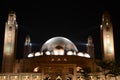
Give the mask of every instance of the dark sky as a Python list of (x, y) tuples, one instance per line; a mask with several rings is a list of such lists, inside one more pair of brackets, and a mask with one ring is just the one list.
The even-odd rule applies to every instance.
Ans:
[[(49, 39), (56, 36), (62, 36), (67, 38), (71, 40), (76, 45), (80, 52), (81, 51), (85, 51), (85, 45), (82, 45), (87, 42), (87, 38), (90, 34), (93, 38), (93, 42), (95, 46), (95, 54), (97, 58), (100, 58), (101, 57), (100, 38), (100, 29), (101, 19), (102, 13), (106, 10), (108, 10), (111, 16), (111, 20), (113, 24), (114, 32), (115, 45), (115, 49), (117, 57), (119, 57), (120, 49), (120, 38), (119, 40), (120, 34), (120, 30), (118, 29), (120, 26), (120, 14), (119, 10), (120, 10), (119, 4), (116, 3), (118, 2), (114, 2), (109, 0), (81, 0), (77, 1), (67, 0), (54, 0), (56, 1), (51, 0), (45, 1), (47, 0), (37, 0), (39, 1), (33, 0), (23, 0), (25, 1), (19, 0), (4, 0), (0, 1), (0, 49), (1, 53), (0, 53), (2, 56), (2, 50), (4, 35), (4, 31), (5, 23), (7, 20), (9, 11), (15, 11), (17, 16), (18, 30), (19, 28), (18, 35), (17, 54), (21, 54), (22, 54), (23, 48), (24, 43), (26, 35), (30, 35), (31, 39), (31, 41), (33, 44), (33, 51), (39, 51), (43, 43)], [(19, 55), (18, 55), (18, 57), (22, 57)]]

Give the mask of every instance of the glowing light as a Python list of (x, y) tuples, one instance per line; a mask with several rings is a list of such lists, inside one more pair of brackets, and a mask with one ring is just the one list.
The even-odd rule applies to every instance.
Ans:
[(32, 46), (32, 43), (30, 43), (30, 46)]
[(46, 51), (46, 55), (50, 55), (51, 54), (50, 51)]
[(77, 55), (83, 57), (84, 57), (84, 54), (81, 52), (80, 51)]
[(107, 48), (107, 52), (109, 53), (113, 52), (112, 51), (110, 40), (108, 35), (107, 38), (106, 42)]
[(57, 61), (61, 61), (60, 57), (59, 59), (58, 57)]
[(53, 53), (55, 54), (53, 55), (64, 55), (64, 50), (62, 49), (54, 49)]
[(55, 79), (57, 80), (61, 80), (63, 79), (59, 76)]
[(65, 59), (64, 57), (64, 61), (67, 61), (66, 57)]
[(38, 72), (39, 68), (40, 67), (35, 67), (37, 68), (34, 68), (33, 72)]
[(72, 55), (75, 54), (71, 51), (68, 51), (67, 54), (68, 55)]
[(76, 55), (76, 52), (72, 53), (75, 55)]
[(59, 54), (58, 51), (54, 50), (54, 55), (58, 55)]
[(78, 71), (80, 71), (82, 68), (78, 66), (76, 69)]
[(35, 54), (31, 53), (29, 55), (28, 53), (28, 58), (33, 57), (35, 56), (33, 55)]
[(101, 31), (102, 29), (102, 27), (104, 26), (100, 25)]
[(84, 57), (89, 58), (90, 58), (90, 55), (86, 53), (85, 52)]
[(40, 56), (41, 55), (40, 52), (36, 52), (35, 55), (36, 56)]
[(4, 76), (3, 79), (6, 79), (6, 76)]

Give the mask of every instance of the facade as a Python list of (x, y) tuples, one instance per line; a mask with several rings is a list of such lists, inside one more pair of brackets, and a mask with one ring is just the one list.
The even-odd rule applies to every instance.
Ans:
[(17, 39), (16, 41), (17, 33), (17, 25), (15, 12), (11, 11), (8, 16), (8, 20), (5, 25), (5, 30), (4, 45), (3, 55), (2, 66), (2, 72), (14, 72), (15, 61), (15, 57), (16, 51), (15, 53), (16, 49), (16, 43)]
[(101, 31), (102, 45), (103, 55), (103, 60), (114, 60), (115, 59), (114, 46), (114, 41), (113, 28), (112, 24), (110, 20), (110, 16), (108, 12), (106, 10), (102, 16), (102, 20)]
[[(42, 46), (39, 52), (32, 52), (32, 48), (30, 36), (27, 36), (25, 40), (24, 47), (24, 57), (20, 59), (16, 59), (15, 56), (17, 53), (15, 52), (16, 48), (16, 44), (17, 38), (16, 40), (17, 32), (17, 28), (16, 15), (14, 12), (10, 12), (8, 16), (8, 22), (6, 23), (5, 30), (5, 36), (4, 43), (3, 58), (2, 69), (2, 73), (0, 76), (0, 80), (4, 80), (4, 78), (7, 80), (14, 80), (12, 79), (19, 80), (79, 80), (81, 75), (80, 72), (83, 72), (83, 69), (88, 68), (91, 70), (91, 73), (96, 72), (97, 68), (99, 68), (95, 63), (96, 60), (94, 54), (94, 47), (93, 40), (91, 36), (88, 37), (88, 42), (86, 47), (87, 51), (83, 52), (85, 53), (79, 51), (72, 41), (62, 36), (59, 36), (53, 37), (46, 41)], [(105, 36), (103, 35), (107, 35), (108, 32), (105, 32), (106, 28), (104, 28), (105, 24), (106, 23), (102, 22), (103, 28), (102, 27), (103, 36), (102, 34), (103, 43), (106, 44), (104, 40), (106, 40)], [(113, 38), (113, 33), (109, 31), (109, 36)], [(112, 54), (112, 56), (107, 59), (113, 59), (114, 59), (114, 54)], [(107, 53), (105, 54), (104, 55), (106, 60), (108, 56)], [(8, 76), (4, 76), (8, 73), (9, 73)], [(109, 44), (112, 45), (114, 44)], [(102, 45), (105, 46), (107, 45)], [(106, 21), (108, 21), (107, 19)], [(105, 18), (106, 20), (106, 17)]]
[[(15, 73), (31, 73), (29, 72), (37, 73), (41, 73), (43, 79), (48, 77), (52, 79), (50, 80), (55, 80), (58, 76), (64, 80), (67, 80), (69, 78), (73, 80), (76, 80), (76, 76), (81, 69), (85, 68), (89, 68), (93, 71), (94, 70), (98, 67), (96, 65), (93, 61), (93, 60), (88, 53), (83, 53), (78, 51), (77, 47), (68, 39), (64, 37), (58, 36), (60, 37), (54, 37), (46, 41), (43, 45), (40, 51), (41, 52), (37, 52), (33, 53), (32, 52), (28, 54), (27, 58), (19, 59), (21, 60), (16, 60), (16, 64), (15, 71), (16, 69)], [(93, 65), (94, 67), (94, 69), (93, 70)]]

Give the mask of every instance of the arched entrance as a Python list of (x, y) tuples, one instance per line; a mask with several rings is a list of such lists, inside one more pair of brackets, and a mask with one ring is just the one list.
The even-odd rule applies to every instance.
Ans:
[(63, 79), (59, 76), (57, 76), (56, 80), (61, 80)]
[[(69, 64), (45, 64), (41, 67), (44, 67), (42, 70), (44, 74), (43, 73), (43, 77), (46, 77), (44, 78), (49, 77), (50, 77), (50, 80), (68, 80), (72, 80), (72, 79), (74, 75), (74, 69), (75, 65)], [(67, 79), (67, 78), (68, 78), (69, 79)]]

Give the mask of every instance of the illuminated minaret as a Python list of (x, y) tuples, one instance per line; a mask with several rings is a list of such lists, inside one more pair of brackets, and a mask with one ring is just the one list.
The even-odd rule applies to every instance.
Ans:
[(15, 50), (16, 46), (17, 31), (18, 28), (16, 20), (16, 16), (15, 12), (11, 11), (8, 15), (8, 20), (5, 25), (5, 29), (4, 42), (3, 56), (2, 65), (2, 71), (3, 73), (10, 72), (14, 72), (14, 68), (15, 70), (14, 66), (16, 53), (16, 48)]
[(103, 53), (103, 60), (111, 60), (109, 61), (114, 60), (115, 56), (114, 51), (114, 41), (113, 32), (113, 28), (112, 24), (110, 20), (110, 16), (108, 12), (107, 11), (103, 13), (105, 14), (102, 15), (102, 19), (101, 32), (102, 43)]
[(87, 53), (90, 54), (90, 57), (92, 61), (92, 63), (91, 67), (92, 67), (91, 71), (94, 72), (95, 72), (95, 68), (96, 70), (95, 65), (95, 60), (94, 51), (94, 47), (93, 40), (91, 36), (88, 36), (87, 51)]
[(31, 49), (32, 45), (31, 43), (30, 36), (28, 34), (25, 40), (24, 47), (24, 58), (27, 58), (28, 54), (31, 53)]
[(94, 47), (93, 40), (91, 36), (89, 36), (88, 39), (87, 49), (87, 53), (91, 55), (89, 56), (92, 58), (94, 58)]

